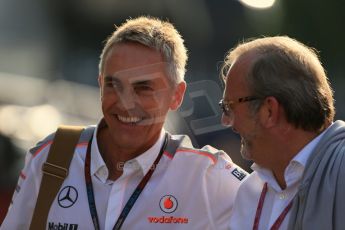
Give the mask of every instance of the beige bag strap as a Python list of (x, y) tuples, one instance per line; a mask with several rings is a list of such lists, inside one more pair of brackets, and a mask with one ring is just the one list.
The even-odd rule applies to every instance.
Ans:
[(43, 173), (41, 183), (37, 200), (30, 226), (30, 230), (40, 230), (46, 229), (47, 220), (49, 212), (51, 205), (57, 194), (64, 180), (67, 176), (69, 167), (77, 144), (81, 134), (84, 128), (76, 126), (60, 126), (57, 130), (46, 161), (43, 165), (42, 169)]

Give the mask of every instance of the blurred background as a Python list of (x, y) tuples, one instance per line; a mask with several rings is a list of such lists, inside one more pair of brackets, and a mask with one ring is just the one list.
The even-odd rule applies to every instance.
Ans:
[(190, 135), (195, 146), (200, 147), (209, 144), (226, 151), (236, 163), (249, 170), (250, 162), (243, 161), (239, 153), (239, 137), (230, 130), (220, 126), (220, 111), (217, 104), (222, 95), (223, 87), (219, 78), (219, 68), (227, 51), (242, 40), (251, 37), (274, 35), (289, 35), (320, 51), (321, 60), (326, 69), (335, 93), (337, 113), (336, 119), (345, 119), (345, 80), (343, 76), (345, 55), (345, 32), (341, 25), (345, 22), (345, 1), (331, 1), (263, 0), (247, 0), (243, 2), (236, 0), (125, 0), (103, 0), (99, 1), (85, 0), (61, 1), (29, 0), (0, 0), (0, 225), (7, 210), (20, 171), (23, 166), (25, 152), (40, 139), (54, 131), (59, 124), (82, 125), (95, 124), (101, 117), (97, 81), (99, 56), (105, 40), (114, 30), (114, 25), (119, 25), (128, 18), (143, 15), (150, 15), (172, 22), (184, 37), (186, 46), (189, 50), (189, 60), (186, 77), (189, 87), (184, 103), (179, 111), (170, 114), (165, 128), (172, 133), (186, 133)]

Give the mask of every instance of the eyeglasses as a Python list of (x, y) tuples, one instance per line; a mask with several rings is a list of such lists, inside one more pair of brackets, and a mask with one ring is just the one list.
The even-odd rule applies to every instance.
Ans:
[(260, 99), (260, 98), (253, 96), (246, 96), (248, 97), (243, 97), (236, 99), (238, 100), (232, 101), (224, 101), (224, 99), (220, 100), (219, 105), (221, 107), (223, 114), (224, 114), (229, 117), (232, 117), (233, 113), (233, 109), (235, 104), (237, 104), (251, 101)]

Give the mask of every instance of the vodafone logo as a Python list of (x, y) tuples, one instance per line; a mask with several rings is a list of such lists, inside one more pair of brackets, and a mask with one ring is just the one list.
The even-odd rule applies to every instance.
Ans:
[(170, 195), (164, 195), (160, 200), (160, 201), (159, 205), (161, 210), (166, 213), (172, 213), (177, 209), (178, 205), (177, 199), (174, 196)]
[[(188, 224), (189, 222), (189, 218), (185, 216), (180, 216), (165, 215), (161, 216), (148, 216), (147, 219), (150, 224), (177, 224)], [(174, 196), (170, 195), (164, 195), (160, 200), (159, 205), (161, 210), (166, 213), (170, 214), (177, 210), (178, 204), (177, 200)]]

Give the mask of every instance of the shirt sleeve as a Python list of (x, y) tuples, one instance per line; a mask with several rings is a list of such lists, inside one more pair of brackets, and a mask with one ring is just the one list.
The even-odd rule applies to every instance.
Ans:
[[(26, 154), (25, 161), (25, 165), (23, 169), (20, 174), (17, 185), (12, 198), (11, 204), (9, 208), (8, 212), (0, 228), (2, 230), (18, 230), (29, 229), (38, 194), (41, 179), (42, 175), (41, 170), (41, 161), (46, 159), (39, 159), (40, 162), (37, 162), (36, 156), (30, 151)], [(47, 158), (44, 155), (43, 158)], [(43, 156), (38, 156), (41, 158)]]
[(218, 159), (216, 163), (209, 168), (207, 175), (209, 185), (206, 186), (210, 213), (212, 219), (216, 229), (227, 229), (228, 227), (231, 214), (235, 198), (240, 185), (248, 173), (233, 162), (229, 156), (223, 152), (218, 155)]

